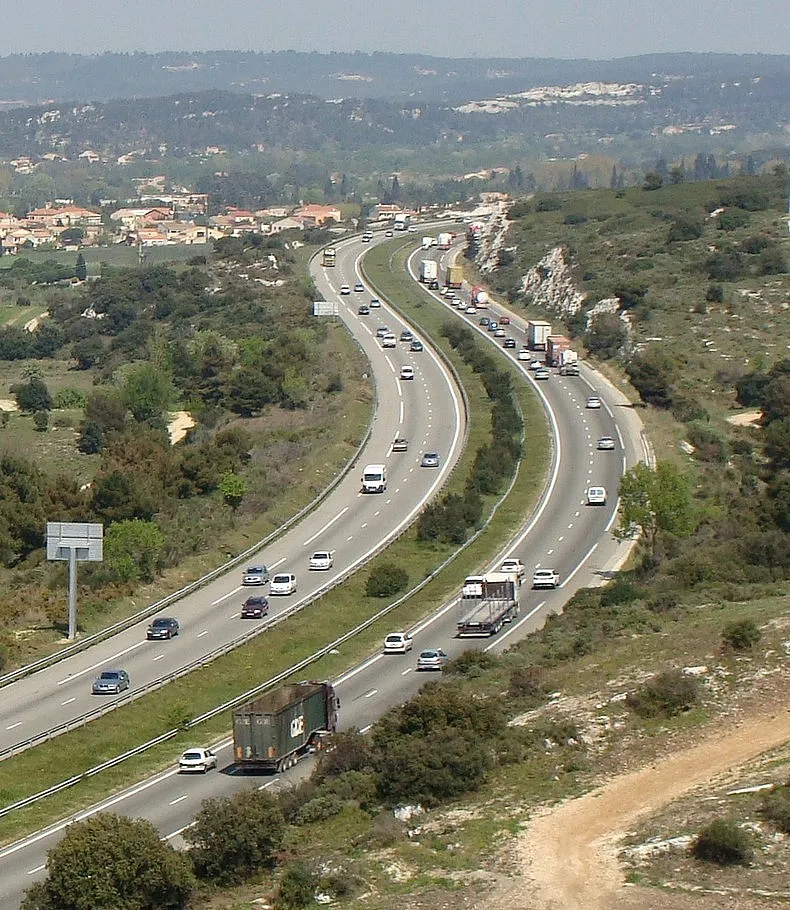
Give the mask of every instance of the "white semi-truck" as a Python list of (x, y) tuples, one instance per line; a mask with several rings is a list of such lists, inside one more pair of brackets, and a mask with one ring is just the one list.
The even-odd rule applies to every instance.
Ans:
[(421, 261), (420, 270), (420, 281), (426, 283), (427, 283), (438, 278), (438, 263), (434, 260), (426, 259)]

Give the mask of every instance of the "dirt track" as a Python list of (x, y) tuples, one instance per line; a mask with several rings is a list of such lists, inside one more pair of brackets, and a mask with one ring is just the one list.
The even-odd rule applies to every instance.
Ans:
[[(657, 910), (689, 907), (689, 897), (625, 885), (617, 857), (619, 840), (645, 815), (790, 739), (790, 709), (785, 707), (770, 714), (760, 715), (729, 730), (708, 737), (695, 746), (648, 767), (620, 776), (585, 796), (564, 802), (535, 817), (515, 845), (513, 858), (525, 877), (485, 901), (486, 910)], [(719, 896), (713, 901), (697, 896), (692, 905), (699, 910), (710, 907), (750, 907), (751, 903), (732, 902)]]

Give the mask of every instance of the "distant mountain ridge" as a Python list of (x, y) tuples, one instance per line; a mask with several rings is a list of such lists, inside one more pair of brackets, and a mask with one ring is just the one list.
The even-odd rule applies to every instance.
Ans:
[(307, 53), (290, 51), (269, 53), (218, 51), (80, 55), (58, 53), (15, 55), (0, 58), (0, 105), (30, 106), (68, 101), (104, 101), (123, 98), (142, 98), (217, 90), (243, 93), (308, 93), (323, 98), (366, 98), (453, 103), (518, 92), (538, 86), (594, 82), (649, 82), (671, 76), (706, 82), (744, 80), (755, 78), (790, 80), (790, 55), (660, 54), (604, 60), (515, 59), (501, 58), (450, 58), (384, 53)]

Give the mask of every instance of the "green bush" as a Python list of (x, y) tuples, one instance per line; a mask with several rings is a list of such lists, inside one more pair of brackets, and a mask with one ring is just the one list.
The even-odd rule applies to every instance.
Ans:
[(299, 910), (313, 903), (318, 881), (316, 874), (309, 869), (305, 863), (299, 861), (288, 864), (283, 873), (275, 902), (276, 910)]
[(601, 606), (606, 607), (629, 603), (639, 599), (641, 595), (640, 589), (631, 582), (625, 579), (619, 578), (615, 578), (613, 582), (606, 586), (603, 590), (600, 597), (600, 602)]
[(58, 409), (74, 409), (85, 407), (86, 397), (85, 393), (77, 389), (71, 388), (65, 388), (58, 391), (53, 398), (53, 408)]
[(496, 660), (490, 653), (477, 649), (471, 649), (463, 652), (445, 667), (445, 673), (461, 675), (470, 678), (478, 677), (485, 671), (489, 670), (496, 665)]
[(33, 415), (33, 422), (35, 430), (39, 432), (46, 432), (49, 426), (49, 412), (45, 410), (38, 410)]
[(740, 652), (750, 650), (754, 645), (758, 643), (762, 634), (752, 619), (744, 619), (729, 623), (724, 628), (722, 634), (723, 644), (729, 649)]
[(696, 679), (686, 676), (679, 670), (670, 670), (654, 676), (638, 689), (628, 693), (627, 704), (640, 717), (673, 716), (689, 709), (696, 703), (698, 695), (698, 685)]
[(328, 794), (316, 797), (303, 805), (297, 812), (294, 821), (296, 825), (303, 825), (325, 820), (340, 814), (343, 808), (343, 802), (336, 794)]
[(790, 834), (790, 788), (785, 785), (772, 788), (764, 797), (761, 808), (761, 814), (785, 834)]
[(545, 680), (545, 672), (543, 668), (536, 666), (524, 666), (513, 669), (510, 675), (508, 693), (511, 698), (542, 698), (548, 688)]
[(722, 866), (747, 865), (753, 854), (752, 838), (734, 821), (729, 819), (717, 819), (704, 827), (697, 835), (691, 847), (691, 853), (696, 859)]
[(406, 588), (409, 582), (409, 577), (406, 571), (399, 566), (388, 563), (383, 563), (373, 568), (366, 582), (366, 595), (373, 597), (389, 597)]

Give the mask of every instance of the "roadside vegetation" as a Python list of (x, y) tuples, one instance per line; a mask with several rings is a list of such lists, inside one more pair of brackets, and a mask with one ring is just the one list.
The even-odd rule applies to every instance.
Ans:
[[(0, 425), (0, 671), (30, 659), (62, 638), (66, 613), (62, 565), (46, 563), (42, 547), (46, 520), (97, 521), (105, 525), (105, 560), (81, 569), (80, 630), (94, 631), (133, 609), (132, 599), (155, 599), (159, 590), (178, 587), (177, 578), (196, 577), (264, 536), (319, 493), (351, 457), (365, 432), (373, 401), (362, 358), (343, 329), (312, 317), (313, 293), (288, 245), (278, 238), (261, 246), (257, 237), (248, 243), (219, 244), (208, 265), (202, 256), (188, 264), (105, 269), (101, 277), (79, 287), (59, 287), (68, 267), (19, 259), (0, 275), (0, 297), (42, 314), (32, 332), (13, 322), (0, 328), (0, 360), (5, 364), (0, 396), (6, 399)], [(166, 430), (173, 412), (186, 411), (194, 425), (184, 440), (173, 446)]]

